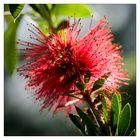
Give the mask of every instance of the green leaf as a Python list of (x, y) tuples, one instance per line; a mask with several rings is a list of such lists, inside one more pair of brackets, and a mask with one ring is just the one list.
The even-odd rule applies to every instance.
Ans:
[(69, 16), (82, 17), (86, 17), (91, 16), (91, 11), (89, 6), (88, 5), (74, 4), (57, 4), (53, 9), (53, 13), (57, 16)]
[(24, 4), (9, 4), (9, 8), (10, 12), (14, 19), (15, 19), (19, 16), (21, 12), (24, 7)]
[(40, 29), (45, 35), (49, 36), (48, 26), (49, 26), (47, 21), (46, 20), (42, 20), (42, 18), (40, 17), (33, 20), (38, 24), (38, 25)]
[(50, 12), (46, 4), (30, 4), (31, 7), (38, 13), (46, 20), (49, 22), (48, 19), (49, 21), (50, 15), (49, 17), (49, 12)]
[(30, 8), (31, 6), (33, 10), (40, 14), (41, 14), (36, 4), (30, 4)]
[(117, 132), (119, 136), (124, 136), (126, 133), (129, 127), (131, 119), (131, 107), (129, 103), (127, 103), (124, 107), (122, 111), (121, 112), (121, 113), (119, 117), (118, 124)]
[(92, 91), (94, 91), (100, 88), (104, 85), (105, 80), (104, 79), (100, 79), (96, 81), (95, 82), (93, 86)]
[(106, 79), (107, 79), (110, 74), (111, 73), (108, 73), (106, 74), (102, 76), (101, 77), (101, 78), (97, 79), (99, 80), (96, 80), (94, 84), (93, 83), (92, 91), (94, 91), (102, 87), (103, 87), (104, 84)]
[(76, 83), (76, 87), (83, 92), (84, 92), (84, 85), (80, 82), (79, 81)]
[(118, 95), (114, 94), (112, 98), (111, 104), (110, 119), (111, 129), (113, 132), (113, 134), (115, 134), (117, 126), (119, 115), (121, 110), (120, 106), (121, 102), (120, 101), (121, 95)]
[(108, 123), (108, 114), (106, 102), (104, 95), (103, 93), (102, 96), (102, 104), (103, 116), (105, 123)]
[(100, 134), (100, 130), (99, 129), (91, 120), (87, 115), (87, 114), (84, 113), (80, 108), (76, 107), (76, 110), (79, 116), (82, 120), (82, 121), (86, 126), (88, 134), (89, 135), (99, 135)]
[(136, 136), (136, 133), (135, 128), (130, 134), (129, 136)]
[(84, 77), (84, 82), (87, 83), (89, 82), (90, 78), (90, 71), (87, 71), (86, 75)]
[(121, 94), (117, 94), (118, 99), (119, 103), (119, 109), (121, 112), (122, 104), (122, 99)]
[(17, 21), (16, 19), (16, 22), (10, 25), (7, 29), (4, 34), (4, 62), (5, 68), (8, 73), (8, 74), (12, 75), (12, 74), (14, 71), (16, 64), (16, 56), (17, 58), (16, 53), (16, 34), (17, 28), (19, 24), (20, 20), (20, 17)]
[(78, 115), (69, 114), (69, 116), (71, 120), (80, 130), (84, 135), (87, 135), (85, 131), (85, 127), (83, 123), (81, 121), (80, 117), (76, 116)]
[(48, 9), (51, 10), (53, 6), (53, 4), (47, 4)]
[(104, 128), (105, 128), (104, 132), (106, 135), (110, 135), (108, 123), (108, 112), (105, 98), (104, 94), (102, 94), (102, 110), (103, 112), (102, 113), (104, 121)]
[(51, 12), (46, 4), (30, 4), (30, 5), (32, 8), (33, 9), (38, 13), (39, 13), (42, 18), (46, 20), (49, 26), (49, 29), (53, 32), (55, 32), (54, 23), (52, 20), (52, 17)]

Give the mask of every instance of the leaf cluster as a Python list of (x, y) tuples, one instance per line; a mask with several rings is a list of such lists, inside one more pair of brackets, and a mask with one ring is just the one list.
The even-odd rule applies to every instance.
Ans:
[[(131, 107), (129, 103), (127, 103), (122, 109), (122, 98), (120, 94), (116, 93), (114, 93), (111, 99), (111, 105), (110, 110), (108, 110), (104, 92), (102, 92), (102, 99), (101, 101), (102, 105), (101, 114), (103, 119), (101, 123), (99, 119), (98, 120), (99, 117), (93, 108), (93, 104), (89, 103), (89, 101), (87, 101), (89, 106), (88, 107), (92, 114), (92, 117), (89, 117), (90, 115), (86, 113), (77, 107), (76, 106), (77, 114), (77, 115), (70, 114), (70, 118), (72, 121), (79, 129), (82, 133), (84, 135), (103, 136), (126, 136), (124, 135), (135, 136), (136, 134), (135, 128), (130, 134), (127, 132), (130, 126), (131, 118)], [(98, 79), (93, 85), (92, 92), (95, 92), (104, 85), (105, 81), (109, 75), (107, 74)], [(82, 91), (83, 94), (87, 94), (85, 92), (85, 87), (83, 83), (78, 82), (77, 87), (78, 88)]]

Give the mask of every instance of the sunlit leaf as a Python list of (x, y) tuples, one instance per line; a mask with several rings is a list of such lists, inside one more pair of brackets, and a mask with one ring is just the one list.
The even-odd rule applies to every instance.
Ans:
[(13, 72), (14, 72), (16, 64), (16, 34), (17, 28), (19, 24), (20, 20), (20, 19), (21, 18), (17, 19), (15, 23), (11, 24), (7, 29), (4, 34), (4, 63), (6, 71), (7, 71), (11, 76)]
[(5, 28), (5, 30), (7, 26), (13, 23), (14, 23), (13, 18), (11, 15), (5, 15), (4, 18), (6, 24)]
[(24, 4), (9, 4), (9, 8), (10, 12), (14, 19), (15, 19), (19, 16), (21, 12), (24, 7)]
[(53, 4), (47, 4), (48, 9), (51, 10), (53, 6)]
[(53, 9), (53, 13), (58, 16), (69, 16), (82, 17), (86, 17), (91, 16), (91, 10), (89, 6), (88, 5), (74, 4), (56, 4), (54, 8)]
[(131, 107), (129, 103), (127, 103), (124, 107), (122, 111), (121, 112), (120, 116), (119, 117), (118, 125), (117, 132), (118, 135), (121, 136), (125, 135), (129, 127), (131, 119)]

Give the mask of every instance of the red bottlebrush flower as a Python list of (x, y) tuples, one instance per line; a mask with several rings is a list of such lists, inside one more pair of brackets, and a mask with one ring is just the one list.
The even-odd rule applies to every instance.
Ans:
[(82, 39), (77, 39), (81, 29), (80, 24), (80, 20), (74, 22), (73, 26), (68, 25), (66, 29), (61, 30), (56, 34), (51, 33), (47, 36), (41, 32), (38, 28), (33, 25), (32, 24), (28, 30), (32, 33), (31, 38), (38, 41), (38, 43), (33, 43), (29, 42), (19, 41), (18, 44), (28, 47), (22, 50), (22, 55), (24, 55), (24, 58), (27, 63), (18, 69), (18, 72), (26, 78), (28, 79), (27, 84), (27, 88), (35, 90), (36, 99), (42, 101), (42, 109), (46, 108), (51, 109), (55, 112), (62, 108), (59, 106), (66, 106), (63, 108), (66, 113), (74, 109), (72, 103), (79, 103), (80, 99), (78, 99), (72, 97), (64, 95), (68, 93), (76, 94), (81, 99), (82, 95), (79, 95), (80, 91), (77, 89), (76, 84), (77, 81), (83, 81), (84, 75), (89, 71), (91, 75), (90, 81), (88, 86), (91, 87), (96, 80), (106, 73), (110, 72), (110, 75), (106, 81), (104, 87), (107, 91), (111, 92), (118, 89), (121, 84), (128, 84), (125, 82), (127, 73), (121, 68), (122, 62), (121, 63), (122, 58), (120, 55), (120, 45), (112, 43), (113, 37), (107, 23), (104, 17), (98, 24), (87, 33)]

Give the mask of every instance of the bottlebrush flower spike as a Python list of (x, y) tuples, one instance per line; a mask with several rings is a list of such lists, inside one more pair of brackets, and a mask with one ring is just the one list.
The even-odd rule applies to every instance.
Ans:
[[(124, 80), (127, 80), (127, 73), (121, 68), (122, 62), (121, 63), (122, 58), (120, 55), (120, 45), (112, 43), (113, 37), (107, 23), (105, 18), (102, 18), (96, 26), (89, 31), (82, 39), (77, 39), (81, 29), (80, 18), (77, 22), (76, 20), (72, 26), (68, 24), (67, 28), (59, 31), (58, 34), (51, 33), (48, 37), (40, 31), (36, 26), (30, 25), (29, 31), (32, 32), (31, 39), (39, 41), (38, 43), (26, 42), (21, 40), (16, 43), (28, 47), (25, 49), (21, 50), (21, 52), (24, 57), (24, 59), (27, 63), (18, 69), (18, 72), (26, 78), (28, 79), (27, 84), (27, 88), (32, 89), (35, 91), (36, 100), (42, 100), (42, 109), (46, 108), (51, 109), (55, 112), (60, 109), (64, 109), (66, 114), (74, 109), (73, 103), (78, 104), (80, 100), (69, 96), (65, 96), (66, 93), (71, 93), (75, 95), (80, 98), (83, 98), (76, 86), (76, 81), (84, 81), (84, 75), (88, 72), (90, 72), (91, 78), (88, 86), (90, 89), (94, 82), (98, 79), (103, 75), (109, 72), (111, 73), (105, 83), (104, 88), (111, 93), (119, 88), (121, 84), (127, 84)], [(66, 106), (63, 108), (59, 108), (61, 106)]]

